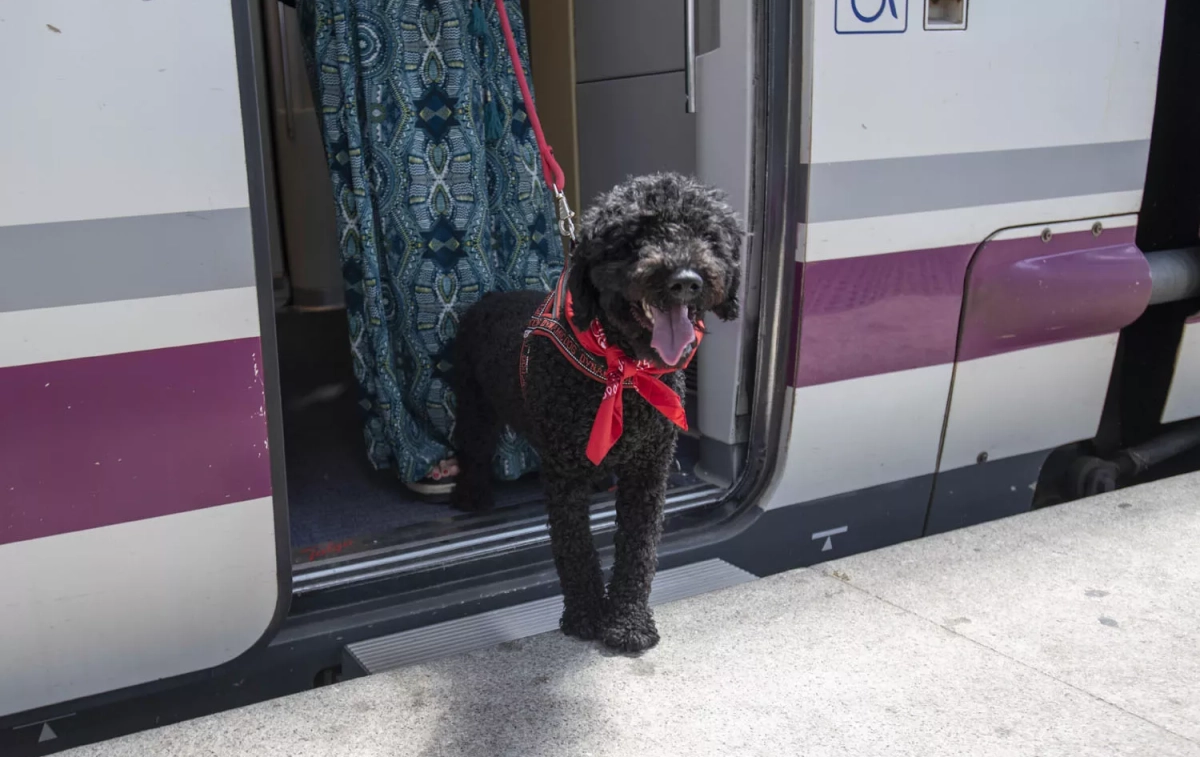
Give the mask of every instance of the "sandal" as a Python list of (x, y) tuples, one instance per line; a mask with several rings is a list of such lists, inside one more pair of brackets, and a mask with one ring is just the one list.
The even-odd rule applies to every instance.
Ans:
[(441, 500), (448, 498), (454, 489), (459, 470), (456, 458), (449, 458), (438, 463), (427, 477), (415, 482), (406, 482), (407, 488), (422, 499)]

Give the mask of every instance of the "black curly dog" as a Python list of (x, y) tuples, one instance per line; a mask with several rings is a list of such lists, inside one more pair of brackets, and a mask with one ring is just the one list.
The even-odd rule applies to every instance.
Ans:
[[(647, 602), (655, 570), (669, 470), (675, 451), (677, 428), (634, 390), (624, 391), (624, 433), (597, 467), (584, 454), (605, 386), (572, 366), (548, 338), (530, 338), (525, 392), (520, 388), (518, 366), (523, 334), (545, 293), (525, 291), (487, 294), (463, 315), (455, 345), (456, 441), (460, 470), (453, 504), (468, 511), (491, 508), (491, 460), (504, 423), (527, 437), (540, 455), (554, 557), (564, 596), (563, 633), (583, 639), (602, 638), (606, 645), (629, 653), (649, 649), (660, 640)], [(580, 239), (570, 261), (567, 281), (577, 326), (583, 331), (597, 318), (611, 341), (629, 355), (667, 369), (683, 365), (695, 347), (692, 325), (707, 311), (726, 321), (737, 317), (742, 228), (719, 192), (680, 175), (660, 174), (630, 180), (605, 194), (583, 215)], [(615, 562), (606, 595), (600, 560), (589, 529), (589, 503), (595, 482), (617, 476)], [(661, 377), (683, 399), (684, 379), (679, 371)]]

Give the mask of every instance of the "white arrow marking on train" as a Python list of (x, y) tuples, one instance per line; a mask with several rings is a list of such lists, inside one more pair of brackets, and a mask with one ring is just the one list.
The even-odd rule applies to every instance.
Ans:
[(848, 526), (841, 526), (841, 527), (813, 533), (811, 538), (815, 541), (821, 539), (825, 540), (823, 545), (820, 551), (831, 551), (833, 547), (831, 537), (848, 532)]

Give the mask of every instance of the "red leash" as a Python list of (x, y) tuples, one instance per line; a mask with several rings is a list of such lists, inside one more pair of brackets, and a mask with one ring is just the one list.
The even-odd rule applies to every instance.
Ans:
[(565, 175), (544, 135), (525, 73), (521, 63), (518, 48), (505, 6), (504, 0), (495, 0), (499, 18), (506, 45), (536, 140), (543, 164), (542, 168), (545, 182), (553, 191), (558, 202), (558, 211), (560, 232), (574, 241), (575, 237), (573, 219), (574, 214), (568, 206), (564, 192), (565, 186)]
[[(534, 333), (551, 338), (568, 362), (592, 378), (605, 384), (605, 391), (589, 437), (587, 457), (598, 466), (623, 432), (623, 395), (626, 388), (633, 389), (674, 424), (687, 430), (686, 415), (679, 396), (658, 378), (677, 369), (658, 369), (643, 361), (632, 360), (617, 347), (609, 344), (600, 323), (594, 320), (587, 332), (580, 332), (571, 318), (569, 293), (565, 298), (566, 265), (556, 288), (542, 306), (524, 335), (519, 368), (522, 392), (528, 361), (528, 340)], [(557, 198), (560, 232), (574, 243), (575, 235), (571, 212), (564, 195), (565, 175), (545, 138), (525, 74), (503, 0), (495, 0), (503, 34), (543, 163), (543, 177)], [(567, 337), (559, 316), (564, 316), (573, 336)], [(576, 345), (588, 354), (579, 354), (571, 348)], [(568, 248), (564, 245), (564, 259), (568, 256)], [(702, 334), (697, 330), (697, 344)]]

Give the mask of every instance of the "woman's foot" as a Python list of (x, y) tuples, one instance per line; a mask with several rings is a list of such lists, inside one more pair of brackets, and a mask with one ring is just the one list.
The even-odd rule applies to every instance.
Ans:
[(428, 501), (442, 502), (447, 501), (454, 490), (457, 476), (459, 472), (458, 464), (456, 458), (449, 458), (438, 463), (426, 478), (413, 482), (406, 482), (406, 486), (421, 499)]

